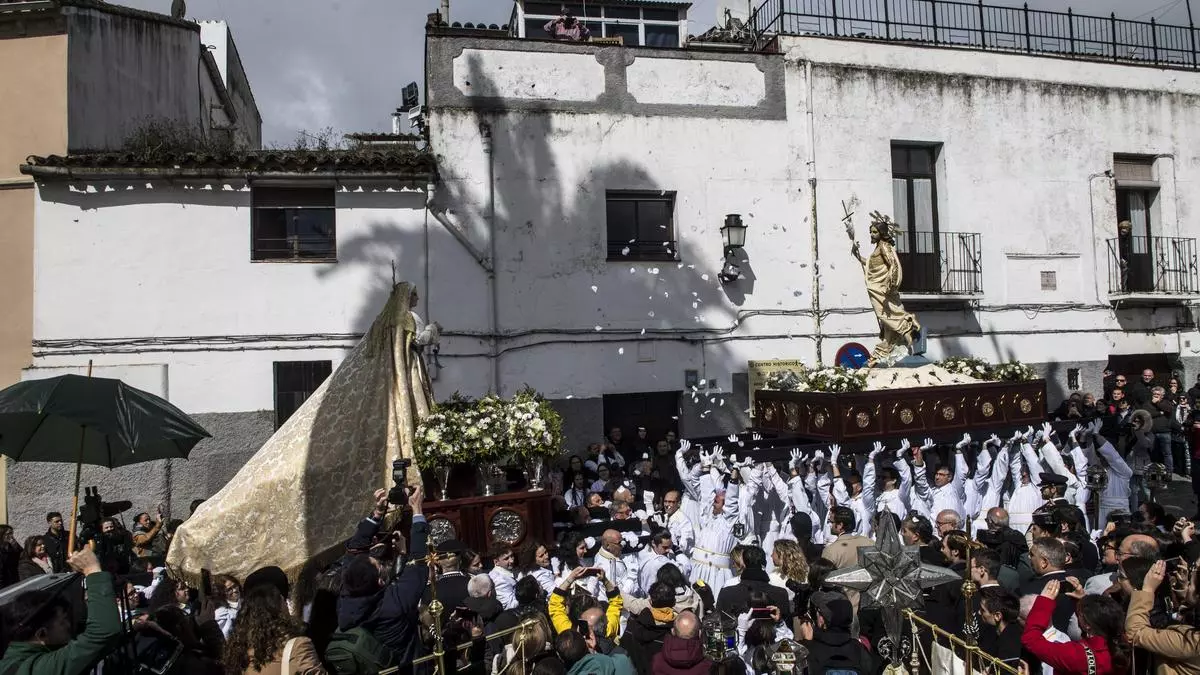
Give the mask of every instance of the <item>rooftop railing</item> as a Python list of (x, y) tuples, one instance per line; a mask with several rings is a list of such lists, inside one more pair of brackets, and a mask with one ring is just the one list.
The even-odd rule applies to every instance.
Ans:
[(773, 35), (819, 35), (836, 37), (871, 38), (892, 42), (913, 43), (1100, 60), (1191, 69), (1198, 68), (1197, 37), (1189, 15), (1189, 26), (1168, 25), (1155, 22), (1119, 19), (1113, 14), (1108, 17), (1030, 9), (1026, 3), (1023, 7), (1005, 7), (952, 0), (765, 0), (749, 19), (757, 48), (763, 48)]

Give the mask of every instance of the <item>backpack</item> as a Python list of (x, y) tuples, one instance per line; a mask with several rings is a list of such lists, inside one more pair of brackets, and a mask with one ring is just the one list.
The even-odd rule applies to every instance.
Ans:
[(334, 633), (325, 651), (325, 661), (337, 675), (375, 675), (381, 670), (398, 665), (399, 657), (395, 652), (380, 642), (373, 634), (360, 626), (347, 631)]

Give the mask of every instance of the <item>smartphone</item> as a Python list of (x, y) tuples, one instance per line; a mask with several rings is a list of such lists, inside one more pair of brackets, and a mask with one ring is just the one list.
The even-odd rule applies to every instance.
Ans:
[(589, 567), (584, 570), (580, 575), (580, 577), (598, 576), (602, 570), (597, 567)]
[(590, 626), (587, 621), (581, 619), (575, 621), (574, 625), (574, 629), (586, 638), (586, 637), (590, 636), (591, 632)]
[(749, 617), (751, 620), (758, 619), (767, 619), (771, 618), (771, 612), (769, 608), (752, 608), (749, 613)]

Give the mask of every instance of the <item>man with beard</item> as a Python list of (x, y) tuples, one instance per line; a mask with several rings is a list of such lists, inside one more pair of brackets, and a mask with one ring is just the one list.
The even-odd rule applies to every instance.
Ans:
[(101, 523), (100, 533), (94, 538), (96, 553), (104, 570), (118, 576), (129, 575), (132, 555), (132, 545), (128, 533), (123, 529), (115, 518), (106, 518)]
[(55, 573), (67, 572), (68, 537), (65, 531), (62, 514), (57, 512), (49, 512), (46, 517), (48, 528), (47, 532), (42, 536), (47, 554), (51, 562)]

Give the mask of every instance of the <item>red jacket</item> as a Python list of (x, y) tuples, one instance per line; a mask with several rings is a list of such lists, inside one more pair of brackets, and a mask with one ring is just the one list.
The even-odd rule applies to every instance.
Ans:
[(1088, 675), (1088, 665), (1084, 645), (1091, 649), (1096, 661), (1097, 675), (1115, 675), (1107, 642), (1102, 637), (1088, 637), (1081, 641), (1061, 643), (1052, 643), (1044, 637), (1045, 630), (1050, 627), (1053, 613), (1056, 606), (1056, 602), (1040, 595), (1036, 600), (1027, 618), (1021, 641), (1024, 648), (1055, 670), (1055, 675)]
[(669, 633), (663, 638), (661, 651), (653, 657), (651, 671), (652, 675), (708, 675), (713, 665), (712, 661), (705, 655), (701, 642), (698, 638), (684, 639)]

